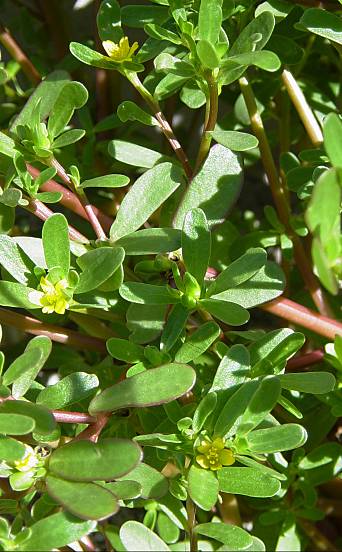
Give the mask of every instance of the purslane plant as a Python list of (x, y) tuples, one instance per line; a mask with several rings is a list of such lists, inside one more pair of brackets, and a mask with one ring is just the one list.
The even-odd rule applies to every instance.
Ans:
[[(137, 5), (108, 0), (95, 3), (98, 36), (95, 41), (57, 33), (50, 23), (59, 19), (56, 3), (40, 11), (33, 7), (11, 8), (18, 21), (29, 17), (34, 28), (50, 29), (60, 62), (57, 68), (44, 50), (39, 32), (32, 44), (18, 46), (15, 27), (0, 27), (0, 44), (5, 48), (0, 62), (0, 261), (0, 322), (3, 326), (0, 377), (0, 550), (50, 550), (70, 548), (89, 550), (304, 550), (339, 550), (336, 522), (342, 512), (339, 485), (341, 454), (339, 418), (341, 414), (342, 327), (338, 294), (341, 282), (341, 238), (342, 126), (336, 70), (340, 71), (342, 8), (336, 1), (331, 9), (310, 7), (311, 2), (224, 0), (153, 0)], [(72, 16), (77, 25), (87, 19), (78, 0)], [(317, 78), (318, 63), (324, 72), (325, 84)], [(23, 52), (30, 47), (35, 64)]]

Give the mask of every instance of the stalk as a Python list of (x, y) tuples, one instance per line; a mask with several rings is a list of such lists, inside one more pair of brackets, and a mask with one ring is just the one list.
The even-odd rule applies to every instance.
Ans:
[(193, 502), (189, 496), (186, 501), (186, 506), (188, 525), (188, 530), (190, 545), (190, 552), (197, 552), (198, 550), (197, 536), (194, 530), (196, 523), (196, 511), (195, 506)]
[(195, 166), (195, 174), (198, 172), (209, 151), (212, 138), (210, 132), (214, 130), (216, 124), (218, 112), (218, 88), (216, 80), (214, 77), (212, 72), (208, 72), (206, 76), (207, 84), (208, 84), (209, 96), (207, 100), (206, 113), (206, 118), (198, 154)]
[(90, 416), (89, 414), (78, 412), (77, 412), (53, 410), (51, 411), (57, 423), (63, 423), (80, 424), (78, 423), (87, 424), (91, 424), (96, 422), (96, 417)]
[(34, 85), (38, 85), (41, 81), (41, 77), (40, 75), (32, 63), (14, 39), (8, 30), (0, 24), (0, 42), (6, 49), (10, 55), (14, 60), (18, 62), (21, 68), (24, 73), (32, 83)]
[(330, 315), (330, 308), (318, 281), (312, 271), (311, 264), (307, 256), (302, 243), (299, 237), (292, 228), (290, 222), (291, 213), (287, 198), (286, 191), (278, 174), (266, 133), (264, 127), (262, 119), (259, 113), (253, 91), (246, 77), (242, 77), (239, 82), (251, 121), (251, 125), (253, 132), (259, 141), (259, 148), (262, 160), (278, 215), (280, 220), (284, 226), (288, 235), (292, 241), (294, 248), (294, 256), (302, 277), (311, 296), (320, 313), (326, 315)]

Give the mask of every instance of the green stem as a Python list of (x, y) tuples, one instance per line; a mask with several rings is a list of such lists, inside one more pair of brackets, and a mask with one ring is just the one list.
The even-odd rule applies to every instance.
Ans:
[(209, 92), (209, 96), (207, 100), (206, 111), (206, 118), (198, 154), (195, 166), (195, 174), (198, 172), (209, 151), (212, 139), (211, 131), (215, 130), (218, 112), (218, 88), (216, 80), (214, 77), (212, 72), (208, 72), (206, 76)]
[(188, 159), (181, 145), (177, 139), (171, 127), (162, 111), (158, 103), (144, 86), (136, 73), (127, 71), (125, 75), (137, 91), (146, 102), (159, 123), (161, 129), (182, 165), (185, 173), (189, 180), (192, 178), (193, 172)]
[(197, 552), (198, 550), (197, 536), (194, 530), (196, 523), (196, 514), (195, 516), (196, 511), (195, 506), (193, 502), (189, 496), (186, 501), (187, 518), (188, 524), (188, 530), (190, 545), (190, 552)]
[(319, 147), (323, 142), (323, 135), (320, 127), (304, 95), (292, 73), (285, 68), (282, 73), (282, 80), (294, 106), (305, 128), (310, 139), (314, 146)]
[(239, 82), (249, 115), (253, 132), (259, 141), (259, 148), (261, 157), (268, 180), (273, 198), (278, 214), (280, 220), (284, 226), (288, 235), (292, 241), (294, 248), (294, 255), (297, 264), (307, 288), (311, 295), (313, 300), (321, 314), (330, 315), (330, 307), (326, 300), (323, 292), (317, 279), (313, 273), (311, 265), (299, 236), (293, 230), (290, 223), (291, 213), (287, 198), (286, 191), (278, 174), (268, 139), (264, 127), (262, 119), (259, 113), (253, 91), (246, 77), (242, 77)]

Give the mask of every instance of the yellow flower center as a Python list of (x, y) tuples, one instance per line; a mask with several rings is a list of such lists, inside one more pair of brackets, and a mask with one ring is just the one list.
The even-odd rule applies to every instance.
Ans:
[(32, 470), (39, 464), (39, 460), (31, 447), (27, 445), (26, 448), (24, 457), (20, 460), (14, 462), (14, 465), (17, 470), (21, 472), (28, 472)]
[(235, 460), (234, 454), (231, 449), (225, 448), (225, 443), (222, 438), (218, 437), (213, 440), (206, 438), (202, 441), (200, 446), (196, 448), (200, 454), (196, 456), (196, 461), (203, 469), (218, 470), (224, 466), (228, 466), (234, 464)]
[(133, 43), (131, 47), (129, 44), (129, 40), (127, 36), (120, 39), (119, 45), (114, 43), (113, 41), (107, 40), (102, 43), (103, 47), (110, 58), (114, 61), (120, 63), (125, 61), (129, 61), (133, 58), (134, 53), (138, 47), (138, 43), (136, 42)]
[(43, 313), (47, 313), (50, 314), (54, 312), (58, 314), (64, 314), (65, 310), (69, 308), (68, 298), (64, 291), (68, 287), (68, 283), (66, 279), (63, 279), (56, 283), (55, 285), (46, 278), (42, 277), (40, 281), (40, 286), (42, 290), (42, 293), (39, 300)]

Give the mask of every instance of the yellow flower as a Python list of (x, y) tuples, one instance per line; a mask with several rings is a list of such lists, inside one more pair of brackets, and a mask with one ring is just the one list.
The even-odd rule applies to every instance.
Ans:
[(48, 314), (55, 312), (58, 314), (64, 314), (65, 310), (69, 308), (69, 298), (64, 290), (68, 287), (68, 283), (66, 279), (63, 279), (56, 283), (55, 285), (43, 276), (40, 281), (40, 287), (43, 291), (36, 291), (29, 294), (29, 300), (33, 303), (42, 307), (42, 312)]
[(138, 43), (136, 42), (133, 43), (131, 47), (129, 44), (129, 40), (127, 36), (120, 39), (119, 45), (114, 43), (113, 41), (107, 40), (102, 43), (105, 50), (110, 58), (114, 61), (120, 63), (125, 61), (129, 61), (133, 58), (134, 53), (138, 47)]
[(36, 468), (39, 463), (39, 460), (34, 451), (29, 445), (25, 445), (25, 452), (24, 457), (20, 460), (14, 462), (14, 465), (17, 470), (21, 472), (28, 472), (32, 471), (33, 474), (34, 472), (34, 468)]
[(219, 437), (213, 440), (206, 438), (202, 441), (200, 446), (196, 450), (202, 454), (197, 455), (196, 458), (197, 463), (204, 469), (217, 470), (221, 469), (224, 466), (228, 466), (234, 464), (235, 460), (234, 455), (231, 449), (226, 449), (224, 440)]

